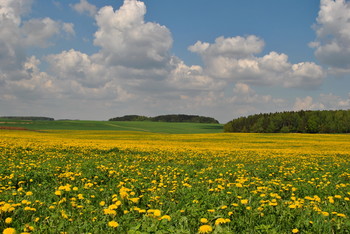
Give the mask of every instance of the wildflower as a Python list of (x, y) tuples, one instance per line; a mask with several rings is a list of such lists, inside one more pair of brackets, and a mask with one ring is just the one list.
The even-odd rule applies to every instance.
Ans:
[(104, 206), (105, 205), (105, 201), (101, 201), (99, 204), (100, 206)]
[(119, 226), (118, 222), (114, 221), (110, 221), (109, 223), (108, 221), (108, 226), (115, 228)]
[(34, 194), (30, 191), (29, 190), (26, 194), (26, 196), (30, 196)]
[(329, 213), (327, 212), (322, 212), (322, 215), (325, 216), (329, 216)]
[(205, 218), (201, 218), (200, 221), (202, 223), (208, 223), (208, 220)]
[(140, 198), (130, 198), (129, 200), (133, 202), (134, 203), (138, 203)]
[(30, 232), (34, 231), (34, 227), (29, 225), (30, 224), (26, 224), (24, 230), (26, 232)]
[(336, 215), (339, 217), (344, 217), (345, 219), (346, 215), (345, 214), (339, 213)]
[(248, 204), (248, 199), (242, 199), (241, 202), (241, 204)]
[(218, 225), (226, 223), (226, 220), (222, 218), (218, 218), (215, 222), (215, 225)]
[(5, 219), (5, 223), (8, 224), (12, 223), (12, 218), (9, 217)]
[(116, 211), (111, 209), (104, 209), (103, 212), (104, 210), (104, 214), (109, 215), (116, 215)]
[(164, 215), (159, 219), (161, 220), (165, 219), (169, 221), (171, 220), (171, 217), (168, 215)]
[(298, 233), (299, 231), (299, 230), (295, 228), (295, 229), (292, 230), (292, 233)]
[(155, 210), (154, 213), (155, 216), (160, 216), (161, 215), (161, 211), (159, 210)]
[(3, 230), (3, 234), (16, 234), (16, 230), (13, 228), (7, 228)]
[(62, 195), (62, 192), (58, 190), (56, 190), (55, 193), (55, 195), (60, 196)]
[(198, 232), (201, 233), (209, 233), (213, 231), (212, 227), (209, 225), (203, 225), (199, 227)]

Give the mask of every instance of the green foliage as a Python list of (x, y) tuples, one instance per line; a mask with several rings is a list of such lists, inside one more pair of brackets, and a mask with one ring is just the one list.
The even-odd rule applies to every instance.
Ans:
[(224, 131), (227, 132), (266, 133), (350, 133), (350, 110), (337, 110), (335, 111), (309, 111), (285, 112), (253, 115), (246, 117), (242, 117), (233, 120), (224, 125)]
[(38, 120), (53, 121), (54, 119), (55, 118), (46, 117), (30, 116), (4, 116), (0, 117), (0, 119), (15, 120), (27, 120), (34, 121)]
[(122, 117), (117, 117), (109, 119), (109, 121), (144, 121), (163, 122), (180, 122), (201, 123), (214, 123), (218, 124), (219, 122), (215, 119), (214, 118), (195, 115), (174, 114), (170, 115), (162, 115), (154, 117), (150, 117), (135, 115), (126, 115)]
[(132, 131), (174, 134), (207, 133), (216, 133), (223, 132), (223, 124), (201, 123), (175, 123), (163, 122), (141, 121), (97, 121), (75, 120), (68, 120), (46, 121), (32, 121), (0, 119), (0, 127), (18, 127), (33, 130), (102, 130)]

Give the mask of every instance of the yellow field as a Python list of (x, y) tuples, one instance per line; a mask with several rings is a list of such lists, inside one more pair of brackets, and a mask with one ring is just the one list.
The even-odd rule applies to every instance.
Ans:
[(104, 131), (16, 131), (0, 130), (0, 229), (5, 233), (17, 232), (52, 233), (210, 233), (349, 233), (350, 227), (350, 135), (267, 134), (159, 134), (139, 132)]

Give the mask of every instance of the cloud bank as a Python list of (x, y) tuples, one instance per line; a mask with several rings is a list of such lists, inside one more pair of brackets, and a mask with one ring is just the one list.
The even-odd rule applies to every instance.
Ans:
[[(275, 87), (282, 90), (315, 90), (323, 84), (327, 73), (321, 66), (309, 61), (294, 63), (290, 62), (286, 54), (273, 51), (262, 54), (266, 42), (255, 35), (226, 37), (218, 36), (213, 43), (198, 41), (188, 47), (189, 51), (198, 55), (203, 60), (203, 65), (187, 65), (183, 60), (172, 53), (173, 37), (168, 28), (155, 22), (145, 22), (146, 7), (143, 2), (135, 0), (126, 0), (118, 10), (106, 5), (100, 9), (85, 0), (71, 6), (76, 12), (94, 17), (97, 29), (93, 36), (93, 45), (98, 48), (96, 53), (88, 54), (73, 48), (56, 54), (49, 54), (42, 58), (37, 58), (28, 54), (28, 49), (33, 47), (44, 48), (53, 46), (54, 38), (63, 35), (75, 35), (75, 25), (70, 22), (56, 21), (48, 17), (23, 21), (21, 16), (29, 11), (32, 1), (24, 0), (0, 1), (0, 84), (1, 106), (9, 110), (12, 105), (19, 107), (11, 113), (6, 114), (40, 113), (46, 110), (48, 114), (63, 117), (60, 113), (70, 113), (71, 117), (87, 116), (92, 119), (106, 119), (113, 116), (134, 113), (149, 115), (172, 113), (186, 113), (208, 115), (226, 121), (236, 116), (262, 112), (305, 109), (350, 108), (350, 100), (331, 94), (321, 94), (316, 100), (310, 96), (296, 98), (294, 102), (267, 93), (259, 93), (259, 87)], [(322, 0), (316, 28), (317, 41), (311, 43), (315, 50), (315, 56), (335, 71), (347, 71), (350, 67), (346, 59), (340, 63), (341, 58), (350, 57), (349, 47), (350, 35), (343, 27), (349, 27), (349, 4), (343, 1)], [(329, 59), (337, 54), (338, 49), (343, 51), (337, 58)], [(43, 63), (47, 63), (47, 68), (43, 70), (39, 67)]]

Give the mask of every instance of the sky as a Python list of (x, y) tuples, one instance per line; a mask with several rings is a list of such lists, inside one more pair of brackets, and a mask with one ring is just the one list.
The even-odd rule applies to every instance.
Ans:
[(44, 116), (59, 119), (105, 120), (114, 117), (133, 114), (151, 116), (170, 114), (189, 114), (213, 117), (223, 123), (238, 117), (254, 114), (286, 111), (350, 109), (350, 2), (343, 0), (290, 0), (222, 0), (218, 1), (206, 0), (143, 0), (0, 0), (0, 116)]

